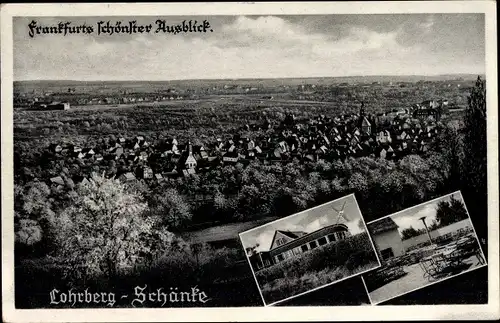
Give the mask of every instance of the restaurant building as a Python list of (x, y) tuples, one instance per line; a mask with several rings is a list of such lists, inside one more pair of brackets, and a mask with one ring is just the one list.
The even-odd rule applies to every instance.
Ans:
[(321, 228), (321, 229), (308, 233), (301, 231), (292, 231), (276, 230), (269, 251), (263, 251), (252, 254), (249, 258), (252, 266), (255, 271), (274, 265), (286, 259), (292, 258), (296, 256), (321, 246), (341, 240), (351, 236), (347, 226), (344, 224), (336, 224)]

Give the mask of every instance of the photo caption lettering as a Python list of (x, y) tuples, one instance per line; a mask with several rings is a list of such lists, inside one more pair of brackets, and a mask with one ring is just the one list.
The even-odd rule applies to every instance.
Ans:
[(117, 303), (117, 299), (123, 299), (128, 302), (130, 298), (130, 304), (134, 307), (142, 307), (150, 305), (157, 306), (164, 306), (168, 303), (205, 303), (210, 300), (206, 293), (202, 291), (196, 286), (184, 291), (180, 291), (177, 287), (151, 289), (146, 285), (135, 287), (132, 295), (125, 294), (119, 295), (112, 292), (104, 292), (90, 291), (88, 288), (82, 291), (71, 289), (67, 291), (62, 291), (55, 288), (49, 293), (50, 299), (50, 305), (69, 306), (73, 307), (84, 304), (91, 305), (102, 304), (109, 307), (113, 307)]
[(199, 21), (197, 20), (185, 20), (176, 24), (169, 24), (165, 19), (157, 19), (154, 23), (144, 24), (139, 24), (137, 20), (127, 21), (99, 21), (94, 25), (88, 25), (85, 23), (76, 24), (72, 22), (68, 21), (50, 25), (40, 25), (36, 20), (32, 20), (28, 25), (28, 35), (33, 38), (37, 35), (61, 35), (63, 36), (77, 34), (89, 34), (106, 35), (110, 36), (114, 34), (123, 34), (127, 35), (136, 34), (163, 33), (170, 34), (193, 33), (201, 33), (214, 32), (208, 20)]

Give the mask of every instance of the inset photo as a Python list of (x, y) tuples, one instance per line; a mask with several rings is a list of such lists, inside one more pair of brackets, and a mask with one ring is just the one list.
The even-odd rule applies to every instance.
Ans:
[(460, 192), (455, 192), (368, 223), (368, 229), (378, 252), (382, 263), (381, 267), (362, 276), (372, 304), (377, 304), (481, 267), (486, 266), (486, 261), (461, 194)]
[(310, 209), (266, 224), (241, 233), (240, 237), (263, 300), (266, 306), (278, 303), (307, 293), (379, 267), (380, 263), (372, 241), (369, 235), (354, 195), (352, 194)]

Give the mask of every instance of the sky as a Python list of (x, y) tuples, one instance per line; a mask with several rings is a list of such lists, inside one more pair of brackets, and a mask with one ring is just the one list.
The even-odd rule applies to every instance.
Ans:
[(420, 229), (425, 229), (424, 225), (419, 218), (425, 216), (427, 225), (430, 225), (436, 218), (437, 204), (442, 201), (450, 201), (452, 197), (459, 200), (463, 202), (460, 192), (455, 193), (424, 204), (411, 208), (402, 211), (391, 216), (394, 221), (399, 227), (398, 231), (403, 232), (401, 231), (410, 227), (410, 226), (417, 230)]
[[(361, 229), (358, 222), (363, 219), (353, 194), (333, 201), (319, 206), (264, 225), (245, 232), (240, 235), (243, 244), (245, 248), (255, 246), (258, 242), (259, 246), (255, 250), (262, 251), (266, 251), (270, 249), (273, 237), (276, 230), (291, 231), (303, 231), (309, 233), (324, 227), (337, 223), (346, 224), (352, 235), (366, 231), (365, 224)], [(344, 217), (339, 219), (338, 214), (333, 208), (340, 211), (345, 202)]]
[[(432, 75), (462, 73), (485, 74), (485, 31), (483, 14), (405, 14), (369, 15), (342, 15), (238, 16), (110, 17), (14, 17), (14, 80), (151, 80), (209, 79), (238, 78), (324, 77), (370, 75)], [(140, 24), (153, 24), (153, 32), (145, 34), (123, 35), (97, 35), (96, 29), (93, 34), (74, 34), (63, 36), (59, 34), (36, 35), (32, 39), (28, 34), (28, 24), (34, 19), (39, 26), (52, 26), (60, 22), (70, 22), (74, 26), (84, 23), (96, 27), (98, 21), (127, 22), (134, 19)], [(178, 24), (185, 20), (208, 21), (213, 32), (180, 34), (154, 33), (156, 19), (165, 19), (168, 25)]]

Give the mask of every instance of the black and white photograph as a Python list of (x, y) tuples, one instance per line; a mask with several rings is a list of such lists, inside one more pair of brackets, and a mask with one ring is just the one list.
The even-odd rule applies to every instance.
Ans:
[(354, 195), (354, 194), (345, 197), (255, 228), (240, 234), (240, 238), (261, 293), (264, 303), (270, 305), (318, 289), (363, 273), (380, 266), (380, 262), (363, 220)]
[[(499, 266), (492, 255), (498, 254), (498, 197), (496, 38), (494, 4), (487, 1), (414, 2), (235, 3), (81, 4), (13, 4), (1, 5), (2, 143), (2, 259), (6, 312), (41, 311), (35, 319), (73, 321), (72, 310), (156, 309), (180, 313), (184, 309), (208, 313), (215, 308), (278, 312), (281, 307), (321, 308), (310, 319), (324, 320), (327, 312), (358, 317), (375, 305), (488, 305), (498, 292), (489, 286), (499, 281), (491, 272)], [(456, 224), (429, 211), (425, 219), (384, 225), (402, 243), (377, 251), (377, 233), (371, 233), (369, 224), (443, 196), (453, 209), (459, 201), (467, 211)], [(235, 310), (227, 315), (234, 321), (260, 317)], [(326, 310), (333, 306), (353, 307), (353, 314)], [(272, 317), (292, 321), (294, 311)], [(467, 257), (458, 254), (463, 243), (470, 249)], [(146, 319), (130, 310), (130, 321)], [(412, 261), (385, 269), (402, 258)], [(169, 316), (168, 320), (189, 320), (187, 316)], [(368, 277), (381, 276), (368, 284)]]
[(433, 200), (372, 222), (368, 223), (368, 229), (373, 239), (383, 266), (363, 276), (372, 304), (376, 304), (458, 275), (465, 272), (474, 270), (486, 265), (486, 261), (460, 192), (452, 194)]

